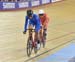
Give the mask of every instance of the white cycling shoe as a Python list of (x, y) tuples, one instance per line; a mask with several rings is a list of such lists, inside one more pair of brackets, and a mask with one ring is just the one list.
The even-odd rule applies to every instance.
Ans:
[(37, 50), (39, 50), (41, 46), (39, 42), (37, 45)]

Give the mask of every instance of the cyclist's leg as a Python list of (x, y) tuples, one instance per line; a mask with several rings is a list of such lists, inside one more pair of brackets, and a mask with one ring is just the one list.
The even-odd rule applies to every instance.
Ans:
[(39, 37), (38, 32), (35, 32), (35, 40), (38, 41)]
[(42, 25), (39, 33), (40, 41), (44, 40), (43, 39), (43, 28)]
[(35, 28), (35, 40), (36, 38), (38, 45), (37, 43), (37, 48), (40, 49), (40, 37), (39, 33), (41, 28), (39, 25), (36, 25)]
[[(34, 26), (32, 22), (30, 21), (29, 20), (29, 25), (28, 29), (32, 29), (33, 29), (33, 25)], [(30, 37), (32, 33), (31, 30), (29, 30), (29, 35)]]
[[(29, 30), (29, 36), (32, 36), (32, 34), (31, 30)], [(30, 23), (29, 28), (30, 29), (33, 29), (33, 27)]]
[(47, 32), (47, 25), (44, 25), (43, 30), (43, 35), (45, 36), (45, 40), (46, 40)]
[(38, 25), (36, 25), (35, 28), (35, 33), (37, 40), (40, 40), (40, 35), (39, 35), (41, 27)]
[(33, 25), (34, 26), (32, 22), (30, 20), (28, 28), (29, 30), (30, 28), (29, 33), (29, 37), (32, 42), (31, 41), (32, 46), (34, 46), (33, 39), (32, 35), (33, 35), (31, 28), (32, 29), (33, 29)]

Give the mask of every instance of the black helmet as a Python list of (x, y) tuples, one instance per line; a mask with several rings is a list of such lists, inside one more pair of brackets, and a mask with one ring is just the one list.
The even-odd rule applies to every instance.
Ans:
[(33, 11), (31, 10), (27, 10), (27, 16), (32, 16), (33, 15)]

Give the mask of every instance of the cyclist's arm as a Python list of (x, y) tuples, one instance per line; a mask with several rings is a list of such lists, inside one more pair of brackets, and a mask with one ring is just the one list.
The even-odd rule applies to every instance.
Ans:
[(27, 31), (28, 19), (27, 15), (25, 21), (24, 29), (25, 33)]

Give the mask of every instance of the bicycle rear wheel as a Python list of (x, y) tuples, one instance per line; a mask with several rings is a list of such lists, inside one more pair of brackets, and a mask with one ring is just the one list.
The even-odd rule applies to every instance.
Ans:
[(27, 44), (27, 54), (29, 58), (30, 56), (33, 48), (32, 45), (32, 40), (28, 39)]

